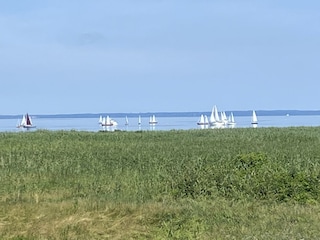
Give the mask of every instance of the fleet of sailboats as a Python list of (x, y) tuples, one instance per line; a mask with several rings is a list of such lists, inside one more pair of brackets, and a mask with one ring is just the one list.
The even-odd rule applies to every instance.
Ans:
[[(197, 120), (197, 125), (201, 126), (201, 128), (223, 128), (227, 127), (227, 126), (231, 128), (235, 127), (236, 123), (235, 118), (233, 112), (229, 112), (228, 117), (225, 111), (221, 111), (219, 112), (217, 107), (215, 104), (212, 109), (211, 113), (209, 117), (205, 114), (201, 114), (198, 121)], [(251, 123), (255, 128), (258, 123), (256, 112), (253, 109), (252, 114), (252, 119)], [(149, 126), (153, 126), (158, 123), (154, 114), (149, 117)], [(108, 115), (105, 121), (101, 115), (100, 118), (99, 123), (104, 122), (106, 122), (106, 124), (101, 124), (106, 126), (108, 125), (112, 126), (113, 125), (110, 121)], [(138, 125), (140, 129), (141, 123), (141, 117), (139, 114), (138, 119)], [(125, 118), (125, 126), (129, 125), (128, 117), (126, 115)]]
[[(233, 128), (236, 124), (235, 118), (233, 112), (229, 112), (228, 117), (225, 111), (221, 111), (219, 112), (217, 107), (215, 104), (212, 109), (211, 113), (209, 117), (205, 114), (201, 114), (199, 120), (197, 121), (197, 125), (199, 125), (203, 128), (209, 128), (207, 127), (216, 128), (224, 128), (228, 126), (229, 127)], [(99, 124), (102, 126), (116, 126), (119, 124), (114, 120), (112, 119), (108, 116), (104, 117), (100, 116), (99, 120)], [(252, 124), (254, 128), (258, 123), (256, 112), (253, 109), (252, 114), (252, 119), (251, 124)], [(156, 125), (158, 122), (155, 115), (154, 114), (149, 117), (149, 125), (152, 126)], [(141, 115), (139, 115), (138, 118), (138, 124), (140, 130), (141, 124)], [(125, 116), (125, 125), (127, 126), (129, 125), (129, 121), (127, 116)]]
[[(212, 128), (223, 128), (227, 126), (233, 128), (236, 124), (235, 118), (233, 112), (230, 112), (228, 118), (225, 111), (221, 111), (219, 112), (217, 107), (218, 106), (214, 105), (211, 111), (211, 112), (210, 116), (208, 120), (206, 120), (206, 115), (202, 114), (201, 114), (199, 119), (197, 123), (197, 125), (207, 125), (207, 124)], [(251, 123), (253, 127), (256, 127), (258, 123), (256, 112), (253, 109), (252, 114), (252, 118)]]
[[(117, 128), (118, 123), (113, 119), (108, 116), (104, 117), (101, 115), (100, 115), (98, 123), (103, 127), (107, 127), (107, 130), (114, 130), (116, 126)], [(155, 126), (158, 122), (155, 115), (154, 114), (150, 116), (149, 121), (149, 125), (151, 126)], [(138, 118), (138, 122), (139, 130), (142, 124), (141, 117), (139, 114)], [(125, 116), (125, 126), (129, 127), (128, 126), (129, 124), (129, 120), (127, 116)], [(108, 128), (111, 127), (113, 128)]]
[[(232, 128), (237, 124), (234, 117), (233, 112), (229, 112), (228, 117), (225, 111), (219, 111), (215, 104), (212, 109), (211, 113), (209, 117), (205, 114), (201, 114), (199, 119), (196, 124), (199, 125), (203, 128), (223, 128), (227, 126)], [(24, 128), (28, 129), (37, 127), (33, 123), (30, 115), (28, 114), (23, 115), (20, 122), (18, 119), (17, 128)], [(118, 126), (118, 122), (113, 119), (108, 115), (104, 117), (100, 115), (98, 123), (103, 127), (111, 127), (115, 128)], [(251, 124), (253, 127), (257, 127), (258, 121), (257, 115), (255, 110), (252, 110)], [(149, 126), (155, 126), (158, 122), (154, 114), (149, 117)], [(138, 125), (140, 130), (141, 124), (141, 117), (139, 114), (138, 119)], [(125, 125), (127, 126), (129, 125), (129, 121), (127, 116), (125, 116)]]
[(232, 111), (228, 119), (225, 111), (221, 111), (220, 114), (216, 105), (214, 105), (211, 112), (209, 120), (209, 125), (212, 127), (217, 128), (221, 128), (227, 125), (235, 125), (235, 122), (234, 117)]

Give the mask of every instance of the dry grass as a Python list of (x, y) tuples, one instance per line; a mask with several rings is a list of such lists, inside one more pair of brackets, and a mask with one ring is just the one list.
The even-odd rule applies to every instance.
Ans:
[(33, 203), (23, 204), (15, 204), (5, 209), (5, 216), (1, 217), (0, 222), (0, 231), (3, 238), (8, 239), (20, 236), (21, 237), (33, 239), (134, 239), (148, 236), (148, 227), (142, 224), (145, 214), (141, 212), (144, 208), (139, 208), (131, 205), (115, 206), (106, 206), (104, 210), (94, 211), (87, 211), (85, 203), (79, 203), (76, 208), (72, 202), (63, 202), (61, 203), (43, 203), (37, 204)]
[(247, 202), (232, 202), (221, 199), (213, 202), (204, 201), (193, 201), (187, 200), (175, 202), (149, 203), (143, 205), (131, 204), (111, 204), (105, 203), (101, 204), (84, 201), (80, 201), (76, 204), (71, 201), (64, 201), (60, 203), (40, 202), (19, 203), (8, 205), (1, 211), (0, 226), (1, 237), (5, 239), (303, 239), (320, 239), (320, 205), (297, 205), (267, 204)]

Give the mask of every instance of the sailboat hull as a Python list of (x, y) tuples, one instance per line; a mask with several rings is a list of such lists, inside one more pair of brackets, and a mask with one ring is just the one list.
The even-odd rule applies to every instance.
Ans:
[(36, 128), (36, 126), (30, 125), (25, 125), (21, 127), (28, 129), (32, 128)]

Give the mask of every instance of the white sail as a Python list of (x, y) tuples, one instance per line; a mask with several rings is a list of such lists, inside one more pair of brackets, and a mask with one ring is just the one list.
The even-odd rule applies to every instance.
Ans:
[(98, 123), (101, 124), (103, 123), (103, 117), (100, 115)]
[(216, 121), (214, 114), (214, 108), (213, 106), (209, 120), (209, 122), (212, 126)]
[(209, 124), (209, 121), (207, 115), (204, 115), (204, 123), (205, 125)]
[(19, 128), (21, 127), (21, 122), (18, 118), (16, 127)]
[(139, 114), (138, 119), (138, 125), (141, 125), (141, 116)]
[(218, 111), (216, 106), (214, 106), (214, 114), (215, 120), (218, 124), (220, 121), (221, 123)]
[(20, 125), (21, 126), (25, 126), (26, 124), (26, 120), (25, 115), (23, 115)]
[(231, 118), (230, 121), (231, 123), (235, 123), (235, 121), (233, 113), (231, 111), (231, 116), (230, 114)]
[(128, 117), (126, 115), (125, 120), (125, 125), (128, 125), (129, 123)]
[(227, 124), (228, 120), (226, 116), (226, 114), (223, 110), (221, 113), (221, 120), (223, 124)]

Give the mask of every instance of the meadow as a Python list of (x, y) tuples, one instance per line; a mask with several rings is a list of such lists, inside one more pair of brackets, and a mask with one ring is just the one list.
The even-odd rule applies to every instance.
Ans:
[(7, 239), (320, 239), (320, 127), (289, 127), (287, 128), (252, 128), (124, 132), (126, 131), (104, 132), (53, 131), (42, 130), (16, 133), (0, 132), (0, 239)]

